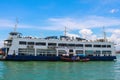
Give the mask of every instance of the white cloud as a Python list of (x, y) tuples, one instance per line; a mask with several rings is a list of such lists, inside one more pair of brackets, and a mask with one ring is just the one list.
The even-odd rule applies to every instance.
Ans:
[(67, 18), (51, 18), (47, 20), (49, 20), (49, 24), (53, 27), (50, 28), (57, 29), (59, 29), (57, 30), (62, 29), (66, 26), (73, 30), (76, 29), (92, 28), (101, 27), (106, 26), (104, 27), (116, 26), (120, 25), (120, 19), (111, 18), (96, 16), (90, 16), (88, 17), (83, 18), (79, 19)]
[(120, 44), (120, 29), (109, 29), (108, 31), (112, 33), (112, 36), (111, 34), (110, 39), (118, 44)]
[(79, 35), (70, 33), (67, 33), (66, 35), (72, 38), (73, 37), (81, 37)]
[[(17, 23), (11, 20), (4, 19), (0, 19), (0, 28), (13, 28), (15, 25)], [(35, 28), (35, 26), (23, 24), (18, 24), (18, 28)]]
[(55, 29), (55, 28), (59, 30), (62, 29), (64, 29), (64, 27), (69, 27), (67, 28), (74, 30), (72, 29), (77, 29), (78, 25), (80, 27), (82, 26), (80, 24), (76, 22), (77, 21), (71, 18), (51, 18), (49, 19), (48, 20), (48, 21), (51, 26), (51, 28)]
[[(18, 24), (18, 28), (27, 28), (38, 29), (53, 30), (61, 30), (63, 31), (65, 26), (72, 30), (81, 29), (90, 28), (94, 28), (99, 27), (97, 28), (101, 27), (106, 26), (104, 27), (116, 26), (120, 26), (120, 19), (112, 18), (103, 17), (99, 16), (87, 16), (89, 17), (79, 18), (81, 19), (76, 18), (78, 19), (72, 18), (50, 18), (46, 21), (44, 22), (47, 23), (41, 26), (40, 24), (36, 26), (25, 24)], [(2, 28), (11, 27), (13, 28), (15, 24), (15, 22), (13, 21), (8, 20), (4, 19), (0, 19), (0, 27)]]
[(120, 29), (115, 29), (112, 31), (115, 35), (116, 34), (120, 35)]
[(11, 21), (4, 19), (0, 19), (0, 27), (4, 28), (6, 27), (9, 28), (7, 27), (12, 27), (14, 23)]
[(113, 29), (107, 29), (106, 31), (111, 33), (111, 36), (107, 37), (108, 39), (116, 44), (115, 47), (116, 45), (116, 50), (120, 50), (120, 29), (116, 29), (112, 28)]
[(94, 35), (91, 29), (82, 29), (78, 32), (82, 35), (83, 38), (90, 40), (94, 40), (98, 37), (95, 35)]
[(120, 10), (118, 9), (112, 9), (111, 8), (110, 13), (116, 13)]
[(82, 29), (82, 31), (81, 29), (79, 33), (85, 35), (91, 35), (93, 32), (89, 29)]

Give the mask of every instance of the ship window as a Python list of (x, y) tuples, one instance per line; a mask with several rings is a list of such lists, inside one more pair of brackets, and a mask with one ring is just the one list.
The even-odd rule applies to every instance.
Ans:
[(83, 47), (83, 44), (76, 44), (76, 47)]
[(98, 50), (97, 50), (93, 52), (96, 54), (100, 54), (102, 52)]
[(34, 45), (34, 42), (28, 42), (28, 45)]
[(43, 54), (46, 55), (51, 55), (56, 54), (56, 51), (51, 49), (37, 49), (36, 51), (37, 55)]
[(107, 45), (107, 48), (111, 48), (111, 45)]
[(83, 50), (76, 50), (76, 54), (83, 54)]
[(65, 54), (68, 53), (64, 50), (58, 50), (58, 53), (61, 54)]
[(112, 52), (110, 51), (102, 51), (102, 54), (112, 54)]
[(24, 41), (20, 41), (19, 44), (22, 45), (26, 45), (26, 42)]
[(107, 47), (105, 46), (107, 45), (102, 45), (103, 48)]
[(94, 47), (101, 47), (101, 45), (94, 45)]
[(73, 49), (70, 49), (69, 52), (73, 52)]
[(48, 43), (48, 46), (56, 46), (56, 43)]
[(25, 48), (20, 48), (18, 49), (19, 55), (22, 55), (27, 53), (27, 49)]
[(35, 49), (22, 48), (19, 48), (18, 51), (19, 55), (34, 55), (35, 53)]
[(75, 46), (75, 44), (68, 44), (68, 46)]
[(85, 50), (85, 54), (88, 55), (90, 55), (94, 53), (94, 51), (92, 50)]
[(59, 46), (67, 46), (67, 44), (61, 43), (59, 44), (57, 45)]
[(27, 48), (27, 50), (28, 54), (26, 55), (34, 55), (35, 53), (35, 49), (29, 48)]
[(111, 51), (107, 51), (107, 54), (112, 54), (112, 52)]
[(36, 42), (36, 46), (37, 45), (45, 46), (47, 44), (43, 42)]
[(85, 44), (85, 47), (92, 47), (92, 45), (90, 44)]

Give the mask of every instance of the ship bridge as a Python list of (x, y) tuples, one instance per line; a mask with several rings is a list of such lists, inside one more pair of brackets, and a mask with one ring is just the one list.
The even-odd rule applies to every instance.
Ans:
[(20, 38), (22, 34), (17, 32), (10, 32), (9, 35), (9, 39), (18, 38)]

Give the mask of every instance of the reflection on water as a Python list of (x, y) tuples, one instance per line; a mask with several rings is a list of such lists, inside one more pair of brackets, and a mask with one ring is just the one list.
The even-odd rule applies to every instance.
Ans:
[(6, 61), (0, 62), (0, 80), (119, 80), (120, 78), (120, 55), (116, 56), (118, 57), (116, 62), (112, 61), (104, 62), (100, 61), (92, 62), (93, 61), (87, 62), (73, 62), (75, 63), (69, 62), (40, 62), (40, 61), (20, 62), (15, 61), (15, 62), (10, 61)]

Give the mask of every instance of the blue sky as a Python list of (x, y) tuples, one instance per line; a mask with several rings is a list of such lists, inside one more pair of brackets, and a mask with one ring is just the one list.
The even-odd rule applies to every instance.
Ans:
[(42, 37), (54, 35), (63, 35), (64, 27), (66, 26), (68, 31), (67, 34), (69, 36), (77, 36), (84, 37), (88, 39), (94, 39), (101, 38), (103, 37), (102, 28), (105, 27), (105, 30), (107, 34), (107, 38), (110, 40), (115, 42), (118, 49), (119, 49), (120, 39), (120, 0), (0, 0), (0, 43), (2, 43), (2, 41), (8, 37), (8, 33), (12, 31), (14, 31), (13, 30), (15, 23), (16, 17), (18, 18), (19, 22), (17, 29), (17, 31), (21, 32), (23, 35), (27, 36), (31, 35), (32, 36)]

